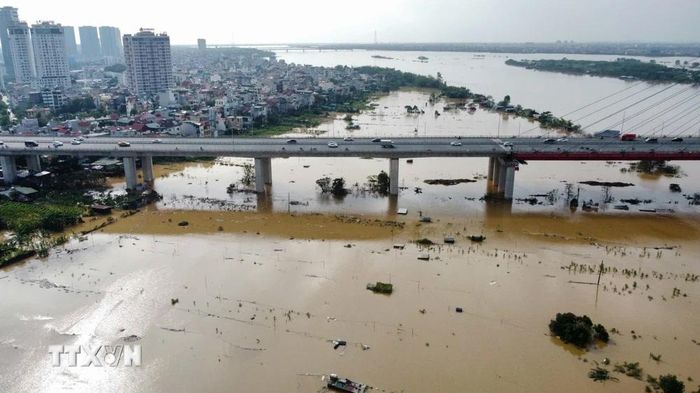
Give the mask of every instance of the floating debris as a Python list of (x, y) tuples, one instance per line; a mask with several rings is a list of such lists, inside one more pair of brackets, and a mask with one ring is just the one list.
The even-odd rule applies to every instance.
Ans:
[(334, 374), (330, 374), (328, 378), (327, 387), (330, 389), (344, 392), (353, 393), (365, 393), (369, 387), (367, 385), (355, 382), (345, 378), (341, 378)]
[(347, 341), (343, 340), (334, 340), (332, 341), (333, 345), (333, 349), (336, 350), (341, 346), (345, 346), (347, 345)]
[(374, 293), (391, 294), (393, 291), (393, 285), (389, 283), (376, 282), (376, 284), (368, 283), (367, 285), (367, 289), (373, 291)]

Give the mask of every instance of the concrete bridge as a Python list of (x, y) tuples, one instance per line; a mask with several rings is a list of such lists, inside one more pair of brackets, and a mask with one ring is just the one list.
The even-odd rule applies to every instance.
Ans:
[[(272, 159), (292, 157), (361, 157), (384, 158), (389, 159), (390, 193), (397, 196), (399, 189), (399, 159), (429, 157), (489, 157), (487, 192), (506, 199), (512, 199), (515, 173), (519, 165), (529, 160), (596, 160), (613, 161), (636, 160), (700, 160), (700, 138), (687, 138), (683, 140), (662, 138), (653, 143), (642, 141), (620, 141), (615, 139), (573, 138), (565, 141), (540, 138), (434, 137), (390, 138), (377, 139), (361, 138), (346, 141), (341, 138), (167, 138), (160, 140), (138, 138), (88, 137), (79, 144), (72, 144), (72, 138), (33, 137), (6, 136), (1, 138), (0, 159), (6, 185), (16, 181), (17, 169), (16, 157), (25, 157), (28, 170), (41, 171), (39, 158), (43, 155), (54, 155), (84, 157), (115, 157), (123, 160), (127, 189), (134, 189), (137, 185), (137, 169), (136, 160), (140, 158), (144, 181), (153, 182), (153, 157), (246, 157), (255, 159), (256, 192), (264, 193), (272, 178)], [(39, 146), (27, 147), (25, 141), (35, 141)], [(127, 141), (130, 146), (118, 146), (120, 141)], [(64, 145), (56, 147), (53, 141), (60, 141)]]

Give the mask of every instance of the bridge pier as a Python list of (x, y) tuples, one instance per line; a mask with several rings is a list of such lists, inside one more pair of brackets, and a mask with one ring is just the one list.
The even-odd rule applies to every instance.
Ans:
[(16, 161), (14, 156), (2, 156), (0, 159), (0, 164), (2, 167), (4, 179), (4, 182), (6, 185), (14, 183), (17, 177), (17, 172)]
[(132, 190), (136, 189), (138, 183), (137, 180), (136, 165), (136, 161), (135, 157), (123, 157), (123, 164), (125, 175), (126, 182), (126, 186), (127, 190)]
[(25, 156), (25, 157), (27, 164), (28, 169), (35, 172), (40, 172), (41, 170), (41, 165), (40, 156), (38, 155), (27, 155), (29, 156)]
[(389, 194), (395, 196), (399, 194), (399, 158), (390, 158), (390, 169), (389, 173), (390, 181), (390, 187)]
[(499, 157), (494, 157), (489, 159), (489, 165), (487, 179), (487, 195), (493, 196), (497, 198), (501, 198), (507, 200), (512, 200), (514, 191), (515, 171), (518, 166), (518, 161), (514, 160), (506, 159)]
[(271, 162), (271, 158), (255, 158), (255, 173), (256, 193), (266, 193), (266, 189), (265, 186), (271, 184), (272, 179)]
[(494, 157), (489, 157), (487, 173), (487, 186), (492, 186), (493, 184), (494, 174), (494, 170), (496, 158)]
[(153, 160), (152, 156), (141, 156), (141, 162), (144, 182), (152, 185), (154, 181)]

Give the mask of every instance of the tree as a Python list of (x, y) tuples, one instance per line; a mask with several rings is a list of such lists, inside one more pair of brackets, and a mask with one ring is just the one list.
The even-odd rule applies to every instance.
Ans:
[(250, 185), (255, 177), (253, 167), (253, 165), (249, 163), (244, 163), (243, 166), (243, 174), (241, 180), (242, 183), (246, 185)]
[(367, 185), (370, 190), (374, 192), (378, 193), (382, 195), (386, 195), (389, 193), (390, 185), (390, 179), (386, 172), (382, 171), (377, 175), (369, 176)]
[(503, 99), (503, 100), (498, 103), (498, 105), (502, 106), (506, 106), (510, 105), (511, 99), (510, 95), (506, 95)]
[(558, 313), (555, 319), (550, 321), (549, 328), (551, 332), (563, 341), (574, 345), (581, 348), (585, 348), (592, 343), (594, 339), (598, 339), (604, 342), (609, 342), (609, 335), (607, 331), (602, 325), (598, 324), (594, 326), (590, 318), (585, 315), (581, 316), (577, 316), (572, 313)]
[(316, 184), (321, 188), (321, 192), (323, 193), (327, 193), (331, 192), (332, 188), (331, 187), (331, 178), (329, 177), (324, 177), (316, 180)]
[(683, 393), (685, 389), (684, 383), (678, 379), (675, 375), (669, 375), (660, 376), (658, 382), (659, 387), (663, 393)]
[(335, 196), (338, 197), (342, 197), (348, 194), (347, 188), (346, 190), (345, 187), (345, 180), (342, 178), (337, 178), (333, 179), (330, 192)]

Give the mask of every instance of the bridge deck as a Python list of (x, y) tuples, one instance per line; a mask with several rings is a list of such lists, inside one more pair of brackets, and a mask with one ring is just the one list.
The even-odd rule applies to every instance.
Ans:
[[(394, 148), (386, 148), (368, 138), (357, 138), (352, 141), (345, 141), (341, 138), (295, 138), (296, 143), (291, 143), (285, 138), (163, 138), (161, 143), (153, 143), (153, 139), (129, 137), (124, 138), (102, 137), (88, 138), (79, 145), (71, 145), (72, 138), (0, 136), (4, 144), (0, 149), (0, 156), (20, 156), (33, 154), (52, 155), (134, 157), (139, 156), (219, 156), (272, 158), (291, 157), (364, 157), (387, 158), (452, 157), (511, 157), (524, 160), (638, 160), (646, 159), (671, 160), (700, 160), (700, 138), (688, 138), (680, 142), (674, 142), (667, 138), (660, 138), (658, 143), (646, 143), (642, 141), (626, 142), (613, 139), (571, 138), (567, 141), (545, 144), (543, 138), (509, 138), (465, 137), (459, 138), (431, 137), (391, 138)], [(36, 141), (40, 146), (31, 148), (23, 144), (28, 140)], [(118, 147), (117, 140), (130, 142), (131, 147)], [(52, 142), (56, 140), (63, 142), (63, 146), (53, 147)], [(340, 145), (335, 148), (327, 146), (332, 141)], [(454, 141), (460, 142), (462, 146), (451, 146)], [(513, 146), (504, 146), (505, 141)]]

